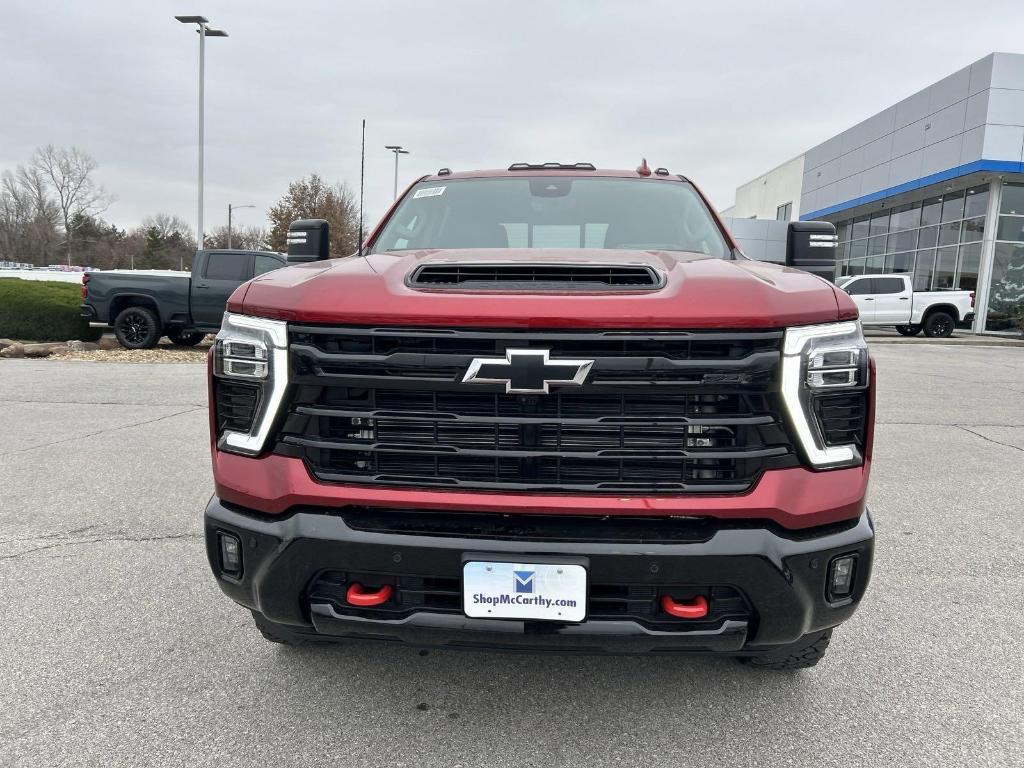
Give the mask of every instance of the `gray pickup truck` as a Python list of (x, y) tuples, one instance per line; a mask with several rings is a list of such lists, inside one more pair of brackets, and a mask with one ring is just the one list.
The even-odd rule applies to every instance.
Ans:
[(164, 334), (176, 345), (192, 346), (200, 342), (206, 334), (219, 331), (228, 296), (241, 284), (256, 276), (285, 266), (287, 257), (280, 253), (237, 250), (200, 250), (195, 257), (192, 273), (164, 271), (103, 271), (86, 273), (83, 277), (81, 314), (93, 325), (113, 328), (121, 345), (132, 349), (153, 348)]

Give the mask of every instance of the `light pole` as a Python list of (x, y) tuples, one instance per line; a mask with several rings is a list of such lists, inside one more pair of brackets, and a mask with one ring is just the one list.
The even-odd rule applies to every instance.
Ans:
[(255, 208), (256, 206), (252, 204), (242, 205), (233, 205), (229, 203), (228, 210), (228, 233), (227, 231), (228, 238), (227, 247), (228, 249), (232, 248), (232, 211), (243, 208)]
[(387, 145), (385, 148), (393, 152), (395, 157), (394, 186), (393, 198), (397, 200), (398, 173), (399, 155), (404, 154), (410, 154), (410, 152), (399, 145)]
[(194, 24), (198, 26), (199, 42), (199, 81), (198, 98), (199, 102), (198, 115), (198, 163), (197, 242), (199, 250), (204, 247), (203, 214), (204, 139), (204, 85), (205, 63), (205, 37), (229, 37), (224, 30), (207, 28), (208, 20), (202, 16), (192, 16), (174, 16), (178, 21), (185, 24)]

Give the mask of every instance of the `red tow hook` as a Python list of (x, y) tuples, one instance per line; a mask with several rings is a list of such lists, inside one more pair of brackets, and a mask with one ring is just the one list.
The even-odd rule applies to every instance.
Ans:
[(660, 604), (663, 611), (668, 614), (675, 617), (685, 619), (697, 619), (705, 617), (708, 613), (708, 604), (707, 599), (703, 596), (697, 596), (690, 601), (678, 602), (668, 595), (664, 595), (661, 599)]
[(369, 607), (381, 605), (386, 602), (391, 598), (393, 590), (392, 585), (384, 585), (375, 591), (367, 591), (360, 583), (353, 583), (349, 587), (346, 593), (346, 599), (349, 604), (360, 607)]

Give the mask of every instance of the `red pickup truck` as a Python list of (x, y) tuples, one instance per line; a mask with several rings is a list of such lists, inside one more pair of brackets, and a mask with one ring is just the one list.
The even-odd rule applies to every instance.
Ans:
[[(422, 177), (403, 194), (354, 257), (308, 262), (258, 276), (233, 293), (211, 357), (210, 416), (215, 490), (204, 515), (209, 562), (223, 592), (250, 611), (267, 640), (292, 644), (343, 638), (399, 641), (424, 646), (548, 651), (728, 654), (760, 666), (787, 669), (814, 665), (824, 653), (834, 628), (853, 614), (869, 582), (875, 532), (865, 503), (872, 449), (875, 375), (851, 298), (828, 281), (803, 271), (746, 259), (699, 190), (687, 178), (659, 170), (613, 171), (552, 163)], [(315, 233), (304, 231), (289, 240), (304, 247)]]

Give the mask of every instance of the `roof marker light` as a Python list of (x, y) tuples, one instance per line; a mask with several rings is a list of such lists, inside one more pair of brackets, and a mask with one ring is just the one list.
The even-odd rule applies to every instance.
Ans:
[(640, 176), (647, 177), (651, 176), (651, 170), (647, 162), (646, 158), (643, 158), (641, 165), (637, 167), (636, 171)]
[(576, 162), (578, 163), (565, 163), (549, 162), (534, 164), (523, 162), (518, 162), (509, 166), (508, 171), (539, 170), (587, 170), (592, 171), (597, 169), (592, 163)]

